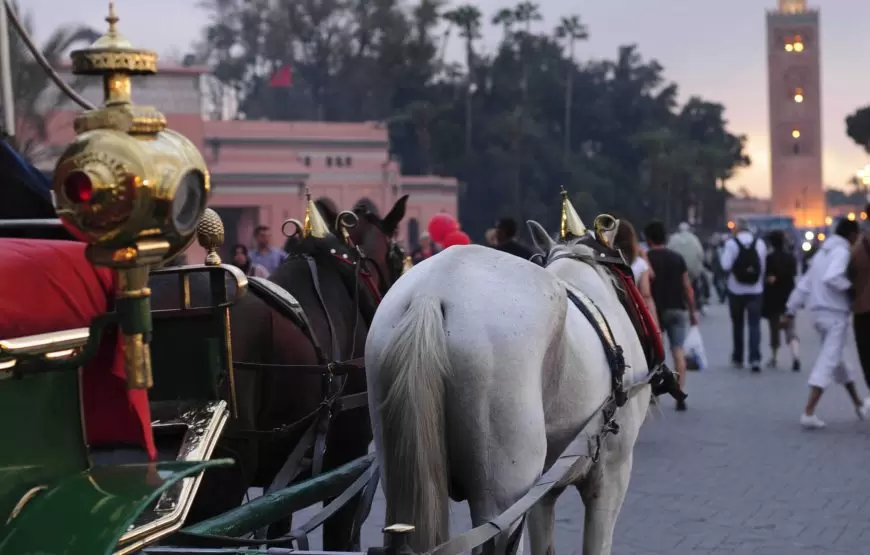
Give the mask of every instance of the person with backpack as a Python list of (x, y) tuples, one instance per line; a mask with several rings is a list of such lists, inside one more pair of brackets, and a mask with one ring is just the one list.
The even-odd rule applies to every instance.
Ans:
[(764, 286), (765, 266), (767, 251), (764, 241), (759, 240), (751, 231), (746, 220), (738, 219), (736, 223), (736, 234), (724, 244), (720, 260), (721, 267), (728, 275), (727, 286), (730, 316), (732, 323), (732, 363), (737, 368), (742, 368), (744, 363), (745, 331), (748, 326), (749, 363), (753, 372), (761, 372), (761, 329), (762, 295)]

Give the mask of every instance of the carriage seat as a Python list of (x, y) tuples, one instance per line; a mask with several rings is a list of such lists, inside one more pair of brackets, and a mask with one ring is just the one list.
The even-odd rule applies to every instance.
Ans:
[[(114, 273), (107, 269), (94, 267), (85, 257), (85, 243), (54, 240), (0, 239), (0, 339), (9, 339), (87, 327), (98, 317), (112, 310), (115, 286)], [(83, 413), (87, 440), (91, 446), (127, 446), (145, 448), (152, 458), (155, 452), (146, 390), (129, 390), (126, 385), (121, 337), (116, 326), (111, 325), (104, 328), (98, 352), (83, 366), (81, 380)]]

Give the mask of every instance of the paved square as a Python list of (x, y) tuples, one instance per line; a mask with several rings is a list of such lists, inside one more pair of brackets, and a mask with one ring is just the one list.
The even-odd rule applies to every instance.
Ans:
[[(867, 555), (870, 551), (870, 423), (858, 422), (844, 390), (833, 387), (822, 400), (818, 414), (829, 423), (827, 430), (804, 432), (797, 423), (805, 399), (807, 374), (818, 348), (818, 340), (805, 315), (799, 317), (798, 327), (802, 340), (804, 371), (794, 374), (782, 360), (783, 370), (765, 370), (759, 375), (726, 366), (730, 352), (730, 326), (725, 306), (712, 306), (702, 321), (702, 330), (711, 363), (710, 369), (689, 374), (689, 412), (676, 414), (669, 399), (664, 401), (662, 411), (646, 422), (637, 445), (633, 477), (615, 534), (614, 555), (694, 555), (698, 554), (767, 555)], [(557, 554), (581, 554), (583, 511), (578, 495), (571, 489), (561, 497), (557, 515)], [(383, 499), (379, 496), (364, 530), (364, 546), (380, 544), (383, 521)], [(465, 505), (453, 505), (451, 533), (462, 532), (470, 527)], [(850, 356), (854, 356), (854, 344), (849, 345)]]

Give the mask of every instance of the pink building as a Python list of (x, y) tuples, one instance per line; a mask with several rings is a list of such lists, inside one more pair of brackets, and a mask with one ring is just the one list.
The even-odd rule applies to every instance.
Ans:
[[(285, 242), (280, 230), (285, 219), (303, 217), (306, 188), (315, 199), (327, 198), (339, 209), (349, 209), (364, 202), (382, 216), (404, 194), (410, 195), (405, 221), (399, 237), (412, 246), (431, 217), (440, 212), (457, 215), (457, 182), (454, 178), (437, 176), (402, 176), (397, 163), (390, 159), (388, 130), (378, 122), (351, 123), (208, 120), (203, 117), (202, 68), (166, 68), (156, 76), (135, 79), (133, 91), (135, 103), (155, 106), (165, 114), (170, 127), (184, 134), (200, 148), (209, 166), (212, 179), (212, 193), (209, 204), (222, 216), (226, 229), (226, 246), (236, 243), (251, 244), (256, 225), (268, 225), (273, 231), (273, 240), (278, 247)], [(71, 122), (78, 110), (71, 105), (58, 113), (51, 127), (51, 143), (62, 148), (74, 135)], [(96, 79), (82, 94), (95, 105), (102, 100), (101, 83)], [(199, 260), (202, 251), (195, 246), (187, 253), (191, 261)]]

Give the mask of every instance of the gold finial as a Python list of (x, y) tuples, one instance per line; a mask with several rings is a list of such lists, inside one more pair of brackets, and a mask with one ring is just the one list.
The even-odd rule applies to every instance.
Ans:
[(77, 75), (94, 75), (102, 77), (104, 84), (103, 88), (105, 97), (102, 106), (98, 109), (89, 111), (77, 117), (74, 124), (78, 134), (95, 129), (111, 129), (137, 135), (158, 133), (166, 128), (166, 118), (154, 107), (132, 105), (132, 75), (150, 75), (157, 72), (157, 56), (154, 52), (136, 48), (117, 30), (118, 19), (114, 1), (109, 1), (109, 15), (104, 19), (108, 24), (108, 31), (88, 47), (71, 53), (73, 73)]
[(223, 245), (225, 238), (224, 226), (220, 217), (213, 209), (207, 208), (203, 214), (197, 226), (196, 234), (198, 243), (208, 251), (205, 261), (205, 265), (213, 266), (222, 264), (221, 259), (217, 252), (218, 248)]
[(116, 25), (119, 19), (115, 11), (115, 4), (114, 0), (109, 0), (109, 12), (105, 20), (109, 25), (108, 35), (117, 35), (117, 30)]
[(580, 218), (568, 197), (568, 193), (563, 187), (561, 192), (562, 200), (560, 225), (560, 239), (565, 240), (572, 236), (580, 238), (585, 235), (587, 231), (585, 225)]
[(307, 187), (306, 188), (306, 208), (303, 222), (302, 231), (303, 237), (311, 237), (323, 239), (332, 235), (328, 225), (323, 218), (319, 210), (313, 200)]
[(411, 256), (405, 256), (403, 262), (403, 266), (402, 275), (408, 271), (413, 267), (413, 261)]

